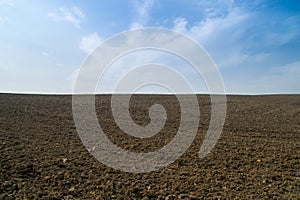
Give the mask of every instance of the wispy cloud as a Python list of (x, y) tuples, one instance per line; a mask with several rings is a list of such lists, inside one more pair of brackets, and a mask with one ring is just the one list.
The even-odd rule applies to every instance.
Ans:
[(238, 92), (243, 92), (248, 91), (246, 92), (255, 94), (260, 93), (295, 93), (299, 93), (300, 79), (299, 80), (300, 74), (300, 61), (296, 61), (279, 67), (272, 68), (268, 74), (257, 74), (257, 76), (252, 78), (249, 82), (249, 84), (241, 84), (237, 85), (237, 84), (231, 86), (231, 90)]
[[(264, 32), (266, 33), (262, 35), (265, 43), (270, 46), (280, 46), (289, 43), (300, 35), (300, 15), (296, 15), (298, 16), (293, 16), (281, 21), (280, 23), (274, 23), (268, 27), (271, 30)], [(276, 30), (274, 32), (274, 29), (278, 29)]]
[(144, 27), (147, 23), (149, 20), (151, 10), (154, 6), (155, 5), (155, 1), (153, 0), (145, 0), (141, 1), (137, 0), (135, 0), (131, 2), (133, 2), (133, 6), (135, 10), (136, 14), (134, 21), (131, 23), (130, 28), (130, 29), (134, 29)]
[(135, 0), (134, 2), (134, 6), (135, 6), (137, 13), (138, 11), (139, 16), (145, 19), (147, 19), (148, 15), (149, 15), (149, 11), (151, 10), (154, 5), (154, 0), (147, 0), (139, 1)]
[(14, 0), (0, 0), (0, 6), (4, 5), (9, 6), (13, 6), (14, 4)]
[(226, 15), (233, 9), (235, 2), (234, 0), (217, 0), (211, 1), (203, 0), (199, 0), (198, 5), (202, 8), (203, 8), (202, 10), (207, 18), (211, 18), (220, 17)]
[(83, 13), (79, 7), (73, 6), (75, 7), (70, 8), (62, 7), (59, 8), (53, 12), (49, 12), (48, 15), (51, 19), (59, 21), (65, 21), (70, 23), (77, 28), (80, 28), (80, 26), (82, 22), (85, 17), (84, 13)]
[(0, 24), (3, 23), (7, 22), (8, 20), (9, 22), (9, 18), (7, 17), (0, 16)]
[(212, 1), (202, 1), (198, 2), (205, 13), (203, 18), (197, 22), (193, 21), (189, 21), (183, 17), (176, 18), (173, 22), (173, 29), (189, 36), (195, 39), (207, 49), (219, 67), (239, 66), (251, 62), (254, 64), (270, 57), (270, 51), (274, 50), (274, 46), (281, 46), (293, 41), (300, 36), (300, 17), (296, 16), (290, 17), (284, 20), (276, 20), (263, 16), (263, 13), (259, 13), (251, 8), (258, 6), (258, 2), (254, 2), (253, 5), (242, 6), (230, 0), (218, 0), (219, 4)]
[(88, 35), (83, 37), (82, 38), (79, 44), (79, 48), (84, 52), (87, 54), (91, 53), (102, 41), (102, 40), (98, 35), (98, 34), (94, 32), (94, 33)]
[[(238, 8), (232, 8), (230, 7), (225, 13), (217, 15), (215, 14), (210, 14), (205, 17), (200, 21), (191, 23), (186, 18), (182, 17), (177, 18), (172, 22), (174, 23), (173, 30), (180, 32), (189, 36), (196, 40), (206, 48), (218, 65), (221, 64), (240, 64), (248, 57), (243, 50), (246, 44), (240, 41), (244, 38), (246, 33), (248, 29), (251, 24), (247, 24), (252, 17), (252, 14)], [(238, 58), (238, 60), (234, 59)]]

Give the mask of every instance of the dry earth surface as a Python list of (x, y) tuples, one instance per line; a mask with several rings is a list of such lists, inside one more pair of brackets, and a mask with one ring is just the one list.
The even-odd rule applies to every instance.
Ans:
[[(227, 115), (225, 125), (220, 139), (212, 152), (202, 159), (198, 159), (198, 152), (209, 124), (210, 114), (210, 98), (206, 95), (198, 95), (201, 114), (198, 133), (193, 143), (183, 156), (165, 168), (153, 172), (142, 174), (131, 174), (112, 169), (97, 161), (84, 147), (76, 131), (72, 114), (72, 96), (64, 96), (0, 94), (0, 200), (5, 199), (205, 199), (273, 199), (300, 199), (300, 95), (233, 96), (227, 96)], [(177, 99), (173, 96), (163, 95), (137, 95), (132, 97), (130, 105), (130, 113), (137, 124), (145, 125), (151, 121), (146, 110), (154, 103), (159, 103), (166, 108), (168, 116), (165, 126), (160, 133), (150, 138), (144, 139), (135, 138), (122, 132), (114, 122), (111, 112), (109, 95), (101, 95), (96, 97), (96, 106), (99, 122), (110, 140), (122, 148), (137, 152), (146, 152), (155, 151), (170, 142), (178, 129), (180, 118), (180, 111)]]

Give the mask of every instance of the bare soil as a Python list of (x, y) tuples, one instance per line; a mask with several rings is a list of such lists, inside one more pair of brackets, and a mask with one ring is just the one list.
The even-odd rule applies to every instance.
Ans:
[[(198, 95), (201, 114), (198, 133), (193, 143), (183, 156), (165, 168), (153, 172), (142, 174), (131, 174), (112, 169), (97, 161), (87, 150), (83, 145), (76, 131), (72, 114), (72, 96), (32, 95), (0, 94), (0, 200), (5, 199), (205, 199), (300, 199), (300, 95), (231, 96), (227, 96), (227, 115), (225, 125), (220, 139), (212, 152), (202, 159), (198, 158), (198, 152), (209, 124), (210, 114), (210, 98), (206, 95)], [(110, 140), (122, 148), (137, 152), (144, 152), (155, 151), (170, 142), (178, 130), (180, 118), (180, 109), (176, 96), (162, 95), (136, 95), (132, 97), (130, 111), (136, 123), (142, 125), (149, 123), (148, 108), (155, 103), (159, 103), (166, 108), (168, 116), (166, 124), (160, 133), (150, 138), (144, 139), (135, 138), (122, 132), (113, 120), (110, 108), (110, 95), (99, 95), (96, 99), (96, 105), (99, 122)]]

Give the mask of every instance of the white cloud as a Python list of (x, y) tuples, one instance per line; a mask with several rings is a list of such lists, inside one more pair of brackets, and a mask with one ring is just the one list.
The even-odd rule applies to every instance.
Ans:
[(149, 12), (152, 8), (154, 5), (154, 0), (145, 0), (141, 2), (136, 0), (135, 2), (134, 0), (134, 6), (135, 6), (137, 11), (139, 15), (139, 16), (144, 18), (148, 17), (149, 13)]
[(188, 23), (186, 19), (182, 17), (179, 17), (174, 20), (174, 25), (173, 29), (176, 31), (183, 33), (186, 33), (187, 31), (187, 27), (186, 29), (187, 23)]
[(271, 31), (266, 31), (264, 35), (262, 36), (264, 39), (264, 41), (267, 45), (272, 46), (280, 46), (288, 43), (296, 38), (300, 35), (300, 15), (296, 16), (293, 16), (281, 21), (280, 24), (276, 24), (277, 28), (276, 26), (277, 30), (276, 31), (270, 30)]
[[(223, 16), (211, 18), (206, 18), (192, 26), (188, 29), (187, 28), (188, 21), (184, 18), (180, 17), (174, 20), (174, 25), (173, 29), (179, 31), (192, 37), (204, 43), (209, 42), (215, 37), (218, 37), (225, 33), (231, 32), (231, 34), (236, 34), (230, 36), (237, 36), (239, 30), (244, 29), (244, 26), (239, 26), (242, 24), (250, 17), (249, 14), (237, 8), (236, 9), (232, 9), (226, 16)], [(240, 27), (238, 29), (234, 29), (238, 27)]]
[[(277, 75), (278, 79), (276, 80), (274, 80), (274, 85), (278, 84), (278, 85), (282, 86), (282, 90), (291, 90), (293, 89), (295, 91), (300, 92), (300, 61), (298, 61), (296, 62), (290, 63), (283, 66), (279, 68), (276, 69), (278, 69), (278, 73)], [(293, 92), (291, 91), (285, 91), (288, 92)], [(274, 90), (277, 88), (273, 88)]]
[(0, 6), (5, 5), (9, 6), (13, 6), (14, 4), (13, 0), (0, 0)]
[[(202, 11), (203, 10), (204, 16), (202, 20), (191, 22), (183, 17), (176, 18), (173, 22), (173, 30), (178, 31), (191, 37), (200, 43), (209, 53), (219, 67), (242, 66), (246, 63), (250, 63), (254, 64), (270, 59), (275, 46), (281, 46), (290, 43), (300, 36), (300, 16), (294, 16), (281, 20), (274, 19), (267, 17), (251, 8), (258, 7), (259, 2), (243, 3), (248, 5), (241, 5), (230, 0), (226, 0), (208, 1), (202, 0), (198, 2)], [(266, 51), (261, 51), (264, 49), (269, 49)]]
[[(230, 93), (248, 93), (252, 94), (273, 93), (300, 93), (300, 61), (296, 61), (282, 66), (273, 68), (265, 74), (257, 73), (251, 74), (253, 75), (241, 74), (240, 76), (236, 76), (235, 79), (229, 79), (225, 81), (227, 87), (226, 91)], [(239, 79), (238, 85), (236, 79)]]
[[(139, 50), (116, 60), (105, 70), (105, 74), (101, 78), (101, 83), (98, 92), (111, 92), (117, 81), (131, 69), (134, 67), (140, 66), (151, 63), (160, 63), (178, 71), (193, 83), (193, 87), (198, 91), (204, 91), (204, 89), (200, 89), (204, 84), (202, 81), (201, 76), (189, 63), (175, 55), (163, 51), (151, 50)], [(133, 46), (138, 47), (141, 43), (147, 46), (147, 41), (151, 44), (155, 46), (162, 43), (166, 45), (169, 48), (176, 49), (178, 46), (182, 51), (190, 45), (187, 45), (175, 35), (166, 32), (161, 34), (152, 35), (150, 31), (148, 36), (139, 34), (140, 33), (125, 37), (121, 37), (114, 41), (108, 41), (105, 46), (109, 48), (105, 52), (105, 54), (110, 52), (110, 47), (116, 45), (116, 41), (120, 44), (118, 52), (122, 52), (122, 50), (128, 51), (127, 46)], [(105, 64), (96, 64), (89, 67), (89, 68), (81, 71), (86, 74), (80, 78), (86, 79), (85, 85), (80, 85), (80, 90), (87, 92), (94, 80), (98, 78), (97, 75), (101, 69), (100, 67), (105, 67), (107, 63)], [(197, 52), (188, 48), (188, 52), (184, 53), (185, 57), (197, 57)], [(204, 59), (201, 72), (205, 73), (207, 72), (206, 63), (207, 60)], [(136, 76), (136, 80), (142, 80), (144, 75)], [(158, 75), (165, 76), (167, 75), (158, 71)], [(145, 41), (145, 37), (149, 38), (149, 40)], [(192, 81), (193, 77), (198, 81)], [(173, 77), (168, 76), (171, 80)], [(95, 57), (97, 55), (91, 54)], [(182, 47), (184, 45), (187, 47)]]
[(76, 15), (80, 18), (83, 19), (85, 16), (81, 10), (77, 7), (73, 7), (72, 9), (75, 15)]
[(249, 55), (245, 54), (243, 50), (245, 46), (241, 41), (248, 29), (251, 24), (247, 24), (252, 17), (251, 13), (246, 12), (238, 8), (230, 8), (225, 15), (218, 15), (218, 16), (210, 14), (202, 20), (189, 27), (188, 28), (189, 23), (186, 18), (180, 17), (176, 18), (173, 22), (174, 23), (173, 30), (180, 32), (186, 35), (191, 37), (200, 43), (208, 52), (212, 57), (218, 66), (221, 65), (227, 66), (231, 64), (235, 65), (240, 64), (246, 60)]
[(200, 0), (198, 3), (201, 8), (203, 8), (203, 12), (204, 12), (207, 18), (211, 18), (223, 16), (229, 12), (234, 6), (235, 1), (233, 0), (213, 0), (215, 1)]
[(261, 93), (289, 93), (300, 92), (300, 61), (295, 61), (297, 62), (290, 63), (280, 67), (274, 68), (273, 67), (273, 71), (269, 74), (258, 78), (254, 80), (253, 84), (252, 82), (252, 87), (256, 87)]
[(86, 36), (82, 37), (82, 38), (79, 44), (79, 48), (84, 52), (87, 54), (91, 53), (102, 41), (102, 40), (98, 35), (97, 33), (94, 33), (90, 34)]
[(10, 18), (6, 17), (0, 16), (0, 25), (1, 23), (5, 23), (10, 20), (8, 19)]
[(48, 52), (44, 51), (41, 53), (42, 55), (48, 57), (50, 54)]
[(232, 52), (232, 55), (226, 59), (225, 59), (221, 62), (218, 63), (219, 66), (224, 67), (231, 67), (238, 66), (247, 62), (249, 62), (253, 64), (262, 62), (263, 61), (267, 59), (270, 55), (271, 54), (261, 53), (257, 53), (252, 55), (238, 51), (239, 52)]
[(145, 27), (143, 25), (137, 22), (133, 22), (130, 26), (129, 30), (132, 30), (141, 28)]
[(48, 15), (51, 19), (59, 21), (65, 21), (70, 23), (77, 28), (80, 28), (80, 25), (85, 17), (85, 16), (81, 10), (81, 9), (75, 6), (71, 8), (59, 7), (57, 10), (53, 12), (49, 12)]
[(130, 30), (138, 28), (144, 27), (149, 20), (149, 16), (151, 11), (155, 4), (155, 1), (153, 0), (145, 0), (141, 1), (135, 0), (133, 1), (133, 5), (135, 9), (137, 15), (136, 16), (134, 20), (131, 24), (130, 26)]

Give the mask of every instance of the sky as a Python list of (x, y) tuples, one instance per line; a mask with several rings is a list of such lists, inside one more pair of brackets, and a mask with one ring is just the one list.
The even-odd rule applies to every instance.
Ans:
[[(294, 0), (217, 0), (213, 1), (201, 0), (154, 0), (94, 1), (76, 0), (72, 1), (50, 0), (0, 0), (0, 92), (19, 93), (73, 93), (75, 81), (81, 66), (87, 57), (96, 47), (107, 39), (118, 33), (144, 27), (160, 27), (177, 31), (195, 40), (204, 48), (215, 63), (222, 77), (226, 93), (247, 94), (292, 93), (300, 93), (300, 1)], [(98, 92), (110, 92), (110, 82), (129, 69), (132, 64), (130, 60), (140, 58), (147, 53), (155, 56), (155, 52), (143, 52), (143, 54), (136, 53), (117, 62), (112, 72), (113, 76), (108, 75), (103, 84), (99, 86)], [(207, 91), (203, 87), (203, 80), (188, 70), (189, 66), (172, 58), (178, 64), (175, 68), (184, 72), (199, 93)]]

